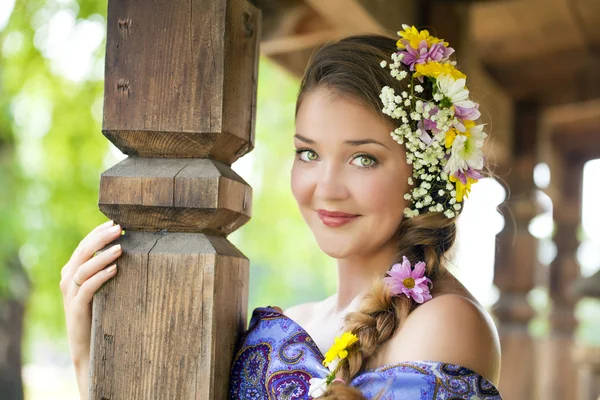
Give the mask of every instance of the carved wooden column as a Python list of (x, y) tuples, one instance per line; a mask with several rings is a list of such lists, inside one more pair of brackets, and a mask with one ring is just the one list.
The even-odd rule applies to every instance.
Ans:
[(555, 183), (560, 190), (554, 202), (553, 211), (553, 217), (555, 224), (554, 241), (556, 245), (557, 254), (550, 266), (549, 277), (550, 298), (552, 306), (550, 317), (550, 336), (542, 342), (540, 356), (540, 379), (538, 392), (541, 399), (550, 400), (575, 399), (577, 387), (576, 382), (577, 376), (573, 358), (574, 331), (577, 323), (574, 313), (574, 308), (578, 299), (574, 291), (574, 284), (580, 273), (580, 269), (577, 259), (577, 250), (579, 246), (578, 233), (581, 221), (583, 162), (565, 155), (559, 176), (560, 182)]
[(106, 216), (121, 224), (127, 233), (118, 240), (125, 252), (117, 261), (119, 273), (95, 295), (93, 305), (90, 399), (227, 399), (229, 369), (236, 342), (247, 321), (248, 259), (225, 238), (249, 220), (251, 212), (251, 187), (230, 168), (231, 163), (254, 148), (254, 128), (260, 13), (244, 0), (175, 0), (167, 1), (109, 0), (103, 131), (104, 135), (130, 157), (101, 174), (99, 207)]
[(491, 308), (497, 319), (502, 351), (502, 366), (499, 389), (503, 396), (508, 399), (532, 399), (534, 372), (534, 355), (533, 342), (528, 332), (528, 324), (535, 314), (526, 297), (534, 285), (534, 274), (537, 263), (537, 239), (529, 233), (528, 226), (531, 219), (536, 215), (535, 185), (532, 174), (536, 163), (536, 148), (539, 114), (538, 106), (534, 103), (517, 102), (514, 109), (515, 121), (513, 132), (511, 157), (504, 165), (500, 165), (496, 172), (506, 181), (509, 198), (503, 210), (505, 221), (504, 229), (499, 233), (496, 253), (494, 282), (500, 291), (499, 301)]

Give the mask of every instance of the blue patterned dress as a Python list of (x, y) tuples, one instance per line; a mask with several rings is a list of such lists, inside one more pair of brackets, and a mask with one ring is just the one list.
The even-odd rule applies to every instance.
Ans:
[[(242, 338), (232, 365), (230, 387), (230, 400), (245, 400), (281, 400), (312, 399), (308, 394), (310, 378), (324, 378), (329, 372), (322, 364), (324, 357), (308, 333), (291, 319), (273, 308), (266, 307), (254, 309), (249, 328)], [(352, 380), (351, 385), (361, 390), (365, 397), (371, 399), (382, 393), (381, 400), (443, 400), (501, 400), (501, 396), (492, 383), (473, 371), (458, 365), (429, 361), (411, 361), (381, 367), (363, 372)]]

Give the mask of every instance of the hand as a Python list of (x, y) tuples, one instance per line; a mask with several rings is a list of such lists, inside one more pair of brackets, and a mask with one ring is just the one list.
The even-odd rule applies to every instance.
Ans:
[[(121, 225), (112, 226), (113, 222), (109, 221), (92, 230), (80, 243), (65, 266), (61, 269), (61, 277), (60, 288), (62, 292), (66, 319), (67, 333), (72, 359), (76, 366), (80, 363), (89, 363), (91, 334), (92, 304), (93, 295), (106, 281), (116, 275), (116, 266), (114, 262), (122, 253), (121, 245), (114, 245), (96, 256), (95, 253), (121, 236)], [(106, 265), (112, 266), (105, 269)]]

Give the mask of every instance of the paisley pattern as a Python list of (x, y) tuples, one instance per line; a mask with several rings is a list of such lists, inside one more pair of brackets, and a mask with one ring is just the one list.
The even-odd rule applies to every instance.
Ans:
[[(313, 399), (308, 395), (309, 381), (312, 377), (324, 378), (329, 372), (322, 364), (324, 357), (308, 333), (291, 319), (274, 309), (268, 307), (254, 309), (248, 329), (242, 337), (232, 365), (230, 387), (230, 400), (280, 400)], [(462, 400), (502, 400), (501, 396), (493, 384), (475, 372), (462, 366), (432, 361), (411, 361), (381, 367), (363, 372), (352, 380), (351, 385), (359, 389), (368, 399), (395, 400)]]

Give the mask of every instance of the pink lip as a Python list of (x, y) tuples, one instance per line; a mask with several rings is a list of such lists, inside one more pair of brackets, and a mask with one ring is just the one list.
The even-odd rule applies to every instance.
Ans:
[(317, 212), (319, 217), (323, 223), (327, 226), (332, 227), (338, 227), (346, 224), (351, 222), (361, 215), (356, 215), (339, 212), (331, 212), (324, 210), (318, 210)]

